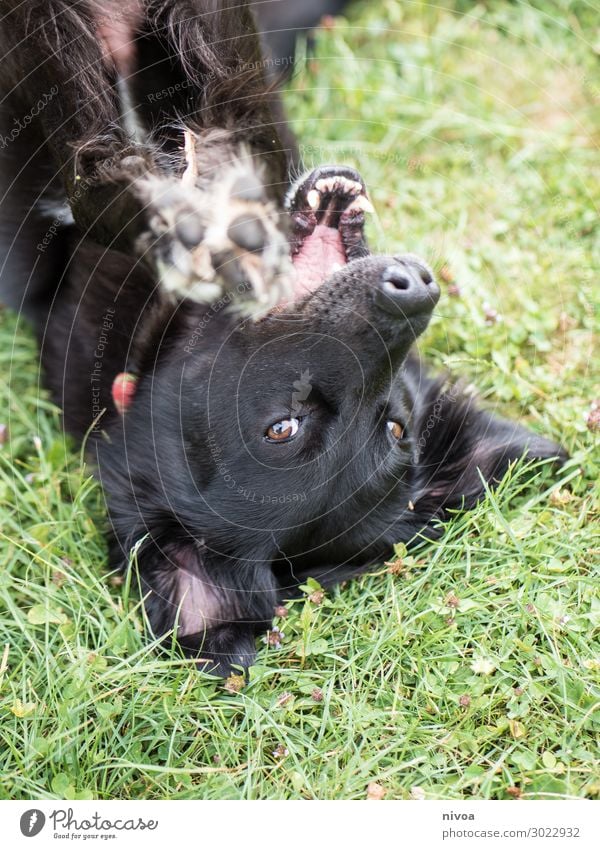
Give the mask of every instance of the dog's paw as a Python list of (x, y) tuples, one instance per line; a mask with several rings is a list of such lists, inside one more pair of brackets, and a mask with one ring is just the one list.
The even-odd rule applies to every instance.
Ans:
[(339, 166), (322, 166), (306, 174), (295, 183), (290, 190), (286, 199), (286, 205), (291, 221), (291, 245), (292, 257), (299, 250), (307, 237), (311, 235), (318, 225), (336, 229), (340, 234), (347, 260), (364, 256), (369, 253), (364, 233), (365, 213), (373, 212), (373, 208), (368, 198), (365, 183), (357, 172), (349, 167)]
[(208, 629), (204, 632), (179, 638), (179, 643), (186, 655), (195, 659), (199, 669), (220, 677), (226, 678), (231, 675), (244, 674), (254, 661), (256, 654), (254, 629), (245, 623), (232, 622), (227, 624)]
[(183, 179), (150, 177), (141, 183), (147, 215), (148, 230), (138, 243), (139, 249), (154, 259), (164, 290), (177, 297), (209, 302), (226, 295), (237, 301), (251, 299), (267, 310), (287, 295), (290, 268), (288, 240), (279, 228), (279, 215), (275, 205), (267, 199), (263, 185), (257, 175), (243, 163), (233, 166), (217, 180), (201, 184)]

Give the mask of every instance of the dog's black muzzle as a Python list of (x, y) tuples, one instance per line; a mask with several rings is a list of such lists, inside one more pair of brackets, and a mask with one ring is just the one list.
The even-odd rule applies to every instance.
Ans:
[(283, 334), (293, 330), (326, 336), (344, 343), (365, 365), (383, 352), (395, 362), (406, 354), (411, 346), (428, 325), (432, 312), (440, 297), (440, 289), (427, 265), (416, 256), (410, 254), (395, 256), (370, 256), (352, 261), (335, 272), (314, 292), (279, 313), (273, 314), (266, 319), (272, 333), (274, 322), (278, 323)]

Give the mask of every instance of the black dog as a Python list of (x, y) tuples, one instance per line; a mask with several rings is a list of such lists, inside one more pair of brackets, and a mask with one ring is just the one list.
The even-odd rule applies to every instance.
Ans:
[[(137, 566), (152, 629), (158, 636), (174, 630), (182, 647), (222, 674), (253, 662), (256, 633), (269, 626), (275, 605), (310, 575), (326, 586), (360, 573), (388, 556), (394, 543), (437, 534), (449, 511), (471, 508), (516, 458), (564, 458), (560, 446), (478, 409), (470, 397), (429, 377), (408, 351), (427, 324), (440, 292), (427, 266), (415, 256), (370, 256), (363, 236), (364, 216), (370, 205), (360, 175), (344, 167), (322, 167), (289, 187), (287, 173), (294, 146), (280, 118), (282, 111), (265, 75), (251, 14), (241, 3), (158, 0), (121, 6), (64, 0), (3, 0), (4, 163), (2, 196), (3, 288), (6, 300), (32, 317), (39, 333), (46, 378), (69, 431), (88, 440), (106, 496), (112, 529), (112, 564)], [(15, 116), (31, 115), (17, 140), (7, 141)]]

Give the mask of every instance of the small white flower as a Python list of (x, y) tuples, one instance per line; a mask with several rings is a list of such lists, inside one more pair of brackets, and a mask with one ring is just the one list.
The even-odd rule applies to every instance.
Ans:
[(488, 659), (482, 658), (478, 658), (480, 659), (475, 659), (471, 665), (471, 670), (476, 674), (490, 675), (495, 671), (496, 667), (494, 663)]

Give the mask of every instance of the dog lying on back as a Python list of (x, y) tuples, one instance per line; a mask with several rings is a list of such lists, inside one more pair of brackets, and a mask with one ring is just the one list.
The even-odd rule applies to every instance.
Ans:
[[(388, 557), (395, 543), (438, 534), (450, 511), (471, 508), (516, 459), (565, 458), (560, 446), (478, 408), (472, 398), (430, 377), (409, 350), (427, 325), (440, 293), (427, 264), (413, 255), (372, 256), (364, 239), (364, 219), (371, 206), (361, 177), (348, 167), (322, 166), (290, 185), (288, 174), (294, 147), (277, 98), (267, 82), (251, 13), (239, 0), (139, 0), (126, 4), (54, 0), (4, 0), (1, 37), (4, 139), (17, 116), (31, 115), (18, 138), (5, 146), (2, 163), (1, 276), (3, 299), (32, 318), (39, 335), (47, 384), (63, 410), (65, 429), (86, 441), (105, 492), (111, 526), (111, 565), (137, 567), (150, 625), (156, 636), (174, 632), (183, 650), (220, 675), (253, 663), (256, 634), (269, 627), (275, 606), (310, 576), (327, 586), (356, 575)], [(41, 95), (56, 91), (38, 110)]]

